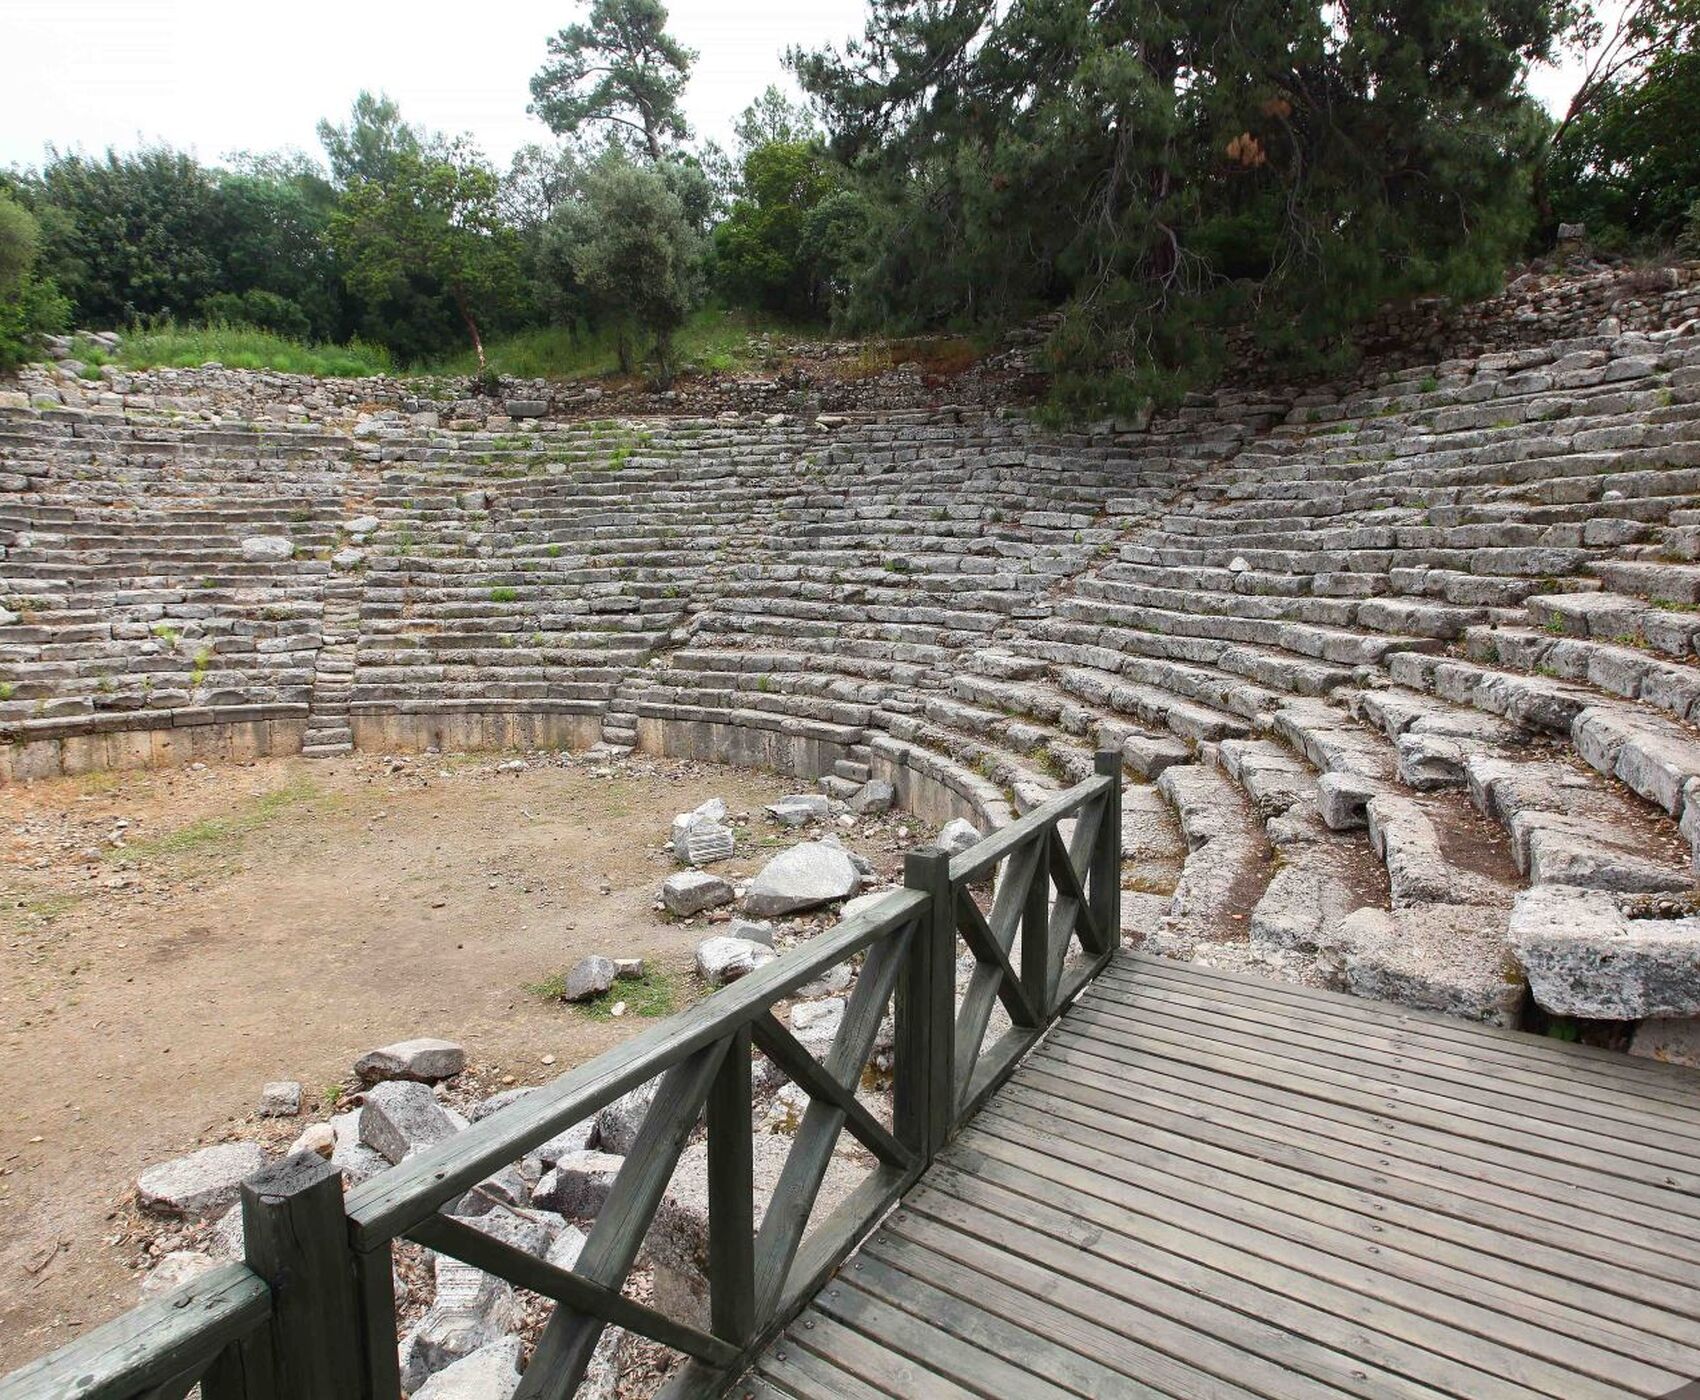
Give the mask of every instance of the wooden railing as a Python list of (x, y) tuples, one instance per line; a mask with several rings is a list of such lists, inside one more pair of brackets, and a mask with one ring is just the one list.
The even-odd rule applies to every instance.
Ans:
[[(565, 1400), (574, 1394), (605, 1326), (620, 1326), (683, 1353), (690, 1362), (668, 1386), (669, 1400), (718, 1395), (910, 1185), (1119, 946), (1120, 756), (1100, 754), (1095, 775), (955, 857), (929, 848), (908, 855), (904, 889), (647, 1031), (343, 1196), (338, 1170), (311, 1153), (284, 1160), (243, 1186), (247, 1261), (147, 1306), (0, 1383), (0, 1398), (180, 1396), (199, 1378), (204, 1400), (394, 1400), (400, 1390), (391, 1245), (406, 1237), (556, 1303), (516, 1394), (520, 1400)], [(651, 1104), (572, 1269), (557, 1268), (448, 1213), (470, 1188), (649, 1081), (658, 1082)], [(709, 1315), (706, 1328), (664, 1314), (622, 1292), (686, 1145), (706, 1120)], [(757, 1228), (752, 1076), (754, 1048), (805, 1094), (808, 1104)], [(861, 963), (832, 1046), (818, 1060), (773, 1013), (801, 988), (855, 958)], [(872, 1157), (873, 1169), (825, 1218), (809, 1226), (842, 1133), (847, 1130)], [(856, 1096), (890, 1004), (893, 1010), (891, 1127)], [(986, 1044), (998, 1003), (1009, 1025)], [(957, 991), (963, 949), (969, 962), (965, 989)]]

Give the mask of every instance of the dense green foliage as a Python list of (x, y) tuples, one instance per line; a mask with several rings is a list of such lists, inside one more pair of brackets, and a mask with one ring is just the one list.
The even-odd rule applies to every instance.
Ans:
[(1583, 78), (1553, 133), (1548, 157), (1537, 173), (1544, 221), (1585, 222), (1596, 241), (1610, 244), (1670, 244), (1700, 212), (1700, 151), (1687, 125), (1700, 102), (1700, 0), (1629, 0), (1609, 27), (1589, 10), (1580, 15), (1570, 43), (1584, 61)]
[[(1370, 6), (1272, 0), (871, 0), (865, 34), (842, 49), (788, 55), (811, 107), (770, 86), (733, 123), (731, 150), (692, 141), (682, 102), (696, 56), (671, 33), (662, 0), (576, 0), (577, 18), (553, 36), (531, 85), (532, 109), (561, 140), (522, 149), (501, 173), (470, 142), (411, 125), (390, 97), (361, 91), (344, 120), (319, 123), (323, 162), (301, 154), (242, 156), (219, 168), (163, 147), (97, 157), (52, 154), (39, 170), (1, 174), (0, 356), (18, 357), (28, 336), (55, 322), (154, 330), (148, 354), (328, 365), (327, 345), (359, 341), (340, 364), (436, 365), (517, 374), (735, 366), (747, 318), (899, 334), (948, 327), (990, 333), (1040, 312), (1059, 312), (1049, 344), (1057, 407), (1072, 414), (1140, 407), (1206, 382), (1248, 341), (1281, 370), (1322, 369), (1349, 356), (1352, 329), (1390, 299), (1433, 290), (1461, 297), (1489, 290), (1514, 254), (1547, 245), (1558, 220), (1584, 221), (1608, 243), (1700, 241), (1700, 158), (1683, 121), (1700, 97), (1700, 0), (1381, 0)], [(1530, 67), (1562, 51), (1583, 78), (1556, 122), (1525, 95)]]
[(164, 323), (125, 335), (116, 362), (131, 368), (171, 367), (186, 368), (213, 362), (235, 369), (264, 369), (323, 377), (354, 377), (389, 373), (395, 366), (386, 350), (357, 341), (344, 345), (313, 344), (246, 325), (217, 324), (186, 326)]
[(1146, 381), (1207, 364), (1221, 329), (1244, 322), (1286, 357), (1325, 355), (1354, 320), (1392, 295), (1434, 289), (1465, 291), (1487, 286), (1529, 222), (1523, 169), (1539, 128), (1520, 77), (1553, 43), (1555, 16), (1540, 0), (1398, 0), (1366, 7), (1193, 0), (1158, 8), (1130, 0), (885, 1), (875, 7), (864, 38), (840, 52), (792, 53), (793, 68), (824, 111), (836, 153), (862, 176), (876, 220), (853, 306), (863, 324), (1003, 320), (1040, 305), (1066, 304), (1070, 314), (1054, 348), (1062, 371), (1095, 376), (1109, 366)]
[(38, 276), (39, 229), (35, 219), (17, 202), (0, 189), (0, 369), (9, 369), (27, 357), (30, 342), (38, 333), (60, 329), (67, 316), (67, 306), (52, 284)]
[(674, 371), (673, 338), (700, 297), (701, 258), (698, 234), (665, 171), (631, 162), (614, 149), (587, 172), (580, 196), (557, 215), (553, 232), (597, 316), (617, 331), (621, 369), (634, 369), (640, 341), (649, 342), (663, 383)]

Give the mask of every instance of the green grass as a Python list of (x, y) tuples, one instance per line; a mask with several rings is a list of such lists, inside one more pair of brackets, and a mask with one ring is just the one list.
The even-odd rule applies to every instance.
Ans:
[(356, 341), (344, 346), (305, 344), (268, 332), (246, 327), (218, 324), (199, 326), (168, 323), (149, 329), (135, 329), (125, 334), (119, 349), (119, 362), (130, 368), (192, 368), (213, 360), (230, 368), (273, 371), (319, 377), (360, 377), (393, 372), (392, 362), (387, 350)]
[[(486, 345), (487, 365), (500, 376), (523, 378), (585, 378), (619, 374), (616, 335), (611, 328), (593, 332), (555, 326), (531, 329)], [(726, 373), (757, 368), (764, 362), (762, 353), (750, 345), (751, 337), (767, 334), (796, 339), (821, 339), (827, 334), (825, 327), (789, 324), (758, 312), (708, 306), (695, 311), (675, 338), (675, 356), (683, 371)], [(470, 350), (434, 363), (424, 372), (437, 375), (465, 375), (477, 372), (477, 358)]]
[(319, 787), (309, 780), (302, 779), (255, 799), (229, 817), (204, 819), (154, 838), (129, 843), (125, 847), (108, 849), (105, 853), (111, 859), (144, 860), (207, 853), (237, 841), (297, 806), (310, 802), (319, 796)]
[[(623, 1015), (651, 1019), (666, 1016), (676, 1008), (678, 998), (675, 977), (662, 970), (647, 965), (644, 977), (636, 980), (616, 980), (609, 992), (584, 1002), (572, 1004), (572, 1010), (590, 1019), (602, 1021), (612, 1019), (612, 1007), (623, 1002), (626, 1008)], [(565, 994), (566, 972), (561, 972), (535, 983), (524, 984), (523, 991), (547, 1001), (560, 1001)]]

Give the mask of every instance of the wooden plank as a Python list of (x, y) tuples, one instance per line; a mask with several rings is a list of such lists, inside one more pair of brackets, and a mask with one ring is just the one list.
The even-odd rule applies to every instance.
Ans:
[[(887, 1227), (872, 1237), (860, 1252), (852, 1278), (854, 1286), (917, 1319), (1020, 1366), (1077, 1396), (1139, 1396), (1154, 1400), (1198, 1384), (1199, 1372), (1021, 1292), (1003, 1287), (996, 1279), (891, 1233)], [(995, 1377), (957, 1376), (980, 1390), (997, 1381)]]
[(0, 1400), (40, 1400), (46, 1396), (71, 1400), (124, 1400), (183, 1371), (264, 1326), (272, 1308), (268, 1286), (242, 1263), (221, 1265), (188, 1284), (147, 1302), (92, 1330), (63, 1347), (0, 1378)]
[[(1156, 1393), (1216, 1393), (1256, 1395), (1271, 1400), (1308, 1400), (1313, 1396), (1352, 1393), (1306, 1378), (1188, 1328), (1172, 1326), (1158, 1316), (1131, 1307), (1063, 1275), (1035, 1267), (1011, 1251), (990, 1246), (904, 1210), (868, 1245), (863, 1254), (902, 1270), (916, 1280), (956, 1296), (1026, 1332), (1061, 1345), (1061, 1353), (1047, 1346), (1038, 1355), (1049, 1373), (1089, 1393), (1100, 1393), (1096, 1370), (1070, 1374), (1068, 1352), (1087, 1357)], [(1383, 1388), (1369, 1391), (1381, 1400), (1395, 1392)], [(918, 1301), (925, 1303), (933, 1297), (931, 1287)]]
[(1041, 1011), (1029, 999), (1017, 972), (1008, 959), (1008, 950), (995, 935), (968, 891), (963, 889), (957, 892), (958, 928), (969, 949), (981, 964), (989, 964), (996, 977), (996, 990), (1015, 1024), (1031, 1028), (1041, 1024)]
[(1392, 1171), (1403, 1157), (1416, 1156), (1444, 1162), (1451, 1173), (1516, 1186), (1532, 1209), (1548, 1200), (1575, 1200), (1577, 1191), (1587, 1192), (1587, 1210), (1609, 1222), (1624, 1222), (1643, 1231), (1642, 1246), (1648, 1248), (1647, 1231), (1669, 1235), (1673, 1215), (1689, 1216), (1681, 1195), (1555, 1159), (1525, 1154), (1513, 1146), (1395, 1118), (1377, 1108), (1316, 1098), (1293, 1085), (1250, 1081), (1162, 1055), (1126, 1050), (1078, 1035), (1067, 1021), (1053, 1031), (1034, 1061), (1051, 1064), (1064, 1077), (1083, 1071), (1166, 1085), (1174, 1092), (1221, 1108), (1233, 1115), (1261, 1116), (1281, 1125), (1306, 1117), (1332, 1135), (1381, 1154)]
[(653, 1339), (673, 1349), (717, 1367), (731, 1366), (739, 1355), (737, 1347), (625, 1297), (617, 1289), (548, 1263), (452, 1216), (440, 1214), (409, 1232), (419, 1243), (582, 1314)]
[(1095, 754), (1095, 772), (1109, 780), (1103, 799), (1104, 807), (1090, 861), (1090, 889), (1096, 923), (1104, 937), (1104, 943), (1097, 951), (1101, 954), (1111, 954), (1120, 948), (1121, 914), (1121, 873), (1123, 754), (1119, 749), (1106, 748)]
[(1000, 1345), (992, 1320), (967, 1308), (930, 1319), (918, 1316), (861, 1287), (855, 1278), (876, 1268), (870, 1261), (859, 1259), (862, 1267), (854, 1277), (849, 1271), (817, 1298), (814, 1311), (874, 1339), (882, 1348), (925, 1366), (931, 1373), (971, 1393), (987, 1397), (1020, 1396), (1027, 1400), (1066, 1400), (1083, 1393), (1073, 1387), (1056, 1384), (1027, 1367), (1028, 1356), (1003, 1354), (1010, 1349)]
[(894, 1128), (920, 1161), (928, 1161), (947, 1139), (953, 1116), (953, 1084), (955, 1048), (951, 1033), (955, 980), (955, 912), (947, 852), (933, 846), (909, 853), (905, 859), (905, 886), (928, 901), (910, 933), (905, 965), (898, 984), (894, 1014)]
[(244, 1247), (248, 1267), (270, 1285), (273, 1301), (270, 1326), (278, 1392), (288, 1400), (360, 1400), (365, 1373), (354, 1272), (354, 1256), (349, 1244), (341, 1171), (313, 1152), (300, 1152), (262, 1170), (241, 1184), (241, 1201)]
[(1609, 1092), (1591, 1092), (1535, 1070), (1499, 1069), (1485, 1082), (1481, 1060), (1432, 1050), (1413, 1053), (1391, 1036), (1379, 1036), (1362, 1026), (1332, 1035), (1316, 1018), (1272, 1012), (1265, 1008), (1240, 1008), (1213, 998), (1155, 983), (1128, 988), (1124, 996), (1093, 998), (1092, 1011), (1137, 1025), (1154, 1015), (1195, 1025), (1201, 1038), (1234, 1042), (1243, 1034), (1290, 1043), (1301, 1036), (1303, 1049), (1332, 1063), (1365, 1065), (1368, 1072), (1423, 1080), (1430, 1089), (1538, 1115), (1555, 1107), (1562, 1113), (1581, 1113), (1613, 1126), (1612, 1132), (1638, 1140), (1687, 1145), (1690, 1151), (1700, 1151), (1700, 1110), (1690, 1113), (1652, 1107), (1618, 1087)]
[(707, 1105), (707, 1186), (709, 1209), (709, 1280), (713, 1332), (738, 1350), (753, 1341), (757, 1331), (754, 1266), (754, 1203), (752, 1121), (751, 1030), (746, 1028), (734, 1034), (709, 1093)]
[(983, 1144), (958, 1144), (928, 1180), (946, 1181), (949, 1174), (997, 1186), (1017, 1195), (1035, 1198), (1090, 1225), (1079, 1238), (1093, 1248), (1109, 1232), (1152, 1251), (1152, 1267), (1158, 1267), (1158, 1250), (1240, 1281), (1270, 1301), (1256, 1315), (1269, 1317), (1277, 1308), (1305, 1305), (1333, 1314), (1341, 1325), (1379, 1332), (1408, 1348), (1431, 1350), (1451, 1362), (1496, 1378), (1515, 1395), (1569, 1396), (1574, 1373), (1518, 1350), (1421, 1305), (1422, 1299), (1406, 1299), (1371, 1267), (1311, 1270), (1303, 1258), (1268, 1245), (1258, 1232), (1244, 1229), (1200, 1230), (1185, 1211), (1174, 1211), (1169, 1202), (1115, 1181), (1100, 1179), (1025, 1148), (991, 1139)]
[[(1376, 1310), (1364, 1307), (1362, 1320), (1337, 1316), (1309, 1298), (1289, 1298), (1274, 1289), (1167, 1251), (1154, 1233), (1141, 1232), (1141, 1216), (1126, 1215), (1113, 1230), (987, 1179), (941, 1166), (905, 1202), (905, 1214), (937, 1220), (1116, 1297), (1305, 1374), (1344, 1367), (1348, 1374), (1367, 1363), (1366, 1385), (1380, 1372), (1416, 1385), (1420, 1394), (1444, 1394), (1466, 1400), (1531, 1400), (1538, 1392), (1510, 1385), (1432, 1350), (1410, 1344), (1374, 1328)], [(1442, 1329), (1430, 1329), (1431, 1336), (1444, 1342)], [(1149, 1340), (1152, 1334), (1142, 1329), (1132, 1334)]]
[(1504, 1301), (1485, 1281), (1468, 1282), (1454, 1272), (1435, 1268), (1425, 1259), (1382, 1246), (1353, 1246), (1330, 1230), (1310, 1227), (1256, 1201), (1190, 1185), (1183, 1187), (1059, 1134), (1038, 1135), (986, 1116), (959, 1139), (958, 1148), (1005, 1156), (1017, 1152), (1031, 1171), (1035, 1152), (1051, 1163), (1049, 1171), (1080, 1189), (1105, 1198), (1132, 1196), (1160, 1207), (1188, 1228), (1381, 1299), (1385, 1303), (1499, 1344), (1505, 1356), (1524, 1352), (1522, 1369), (1505, 1372), (1526, 1384), (1563, 1384), (1551, 1393), (1573, 1398), (1621, 1395), (1626, 1384), (1639, 1394), (1663, 1395), (1684, 1379), (1675, 1373), (1639, 1363), (1598, 1343), (1600, 1327), (1579, 1326), (1573, 1337), (1518, 1315), (1519, 1299), (1510, 1298), (1508, 1313), (1489, 1303)]
[(916, 1359), (887, 1344), (877, 1333), (870, 1335), (814, 1308), (786, 1335), (786, 1357), (795, 1357), (801, 1352), (811, 1353), (824, 1367), (841, 1371), (889, 1400), (984, 1400), (981, 1396), (935, 1372), (925, 1359)]
[(1078, 1106), (1121, 1118), (1129, 1131), (1147, 1125), (1288, 1168), (1315, 1178), (1319, 1196), (1341, 1191), (1366, 1202), (1393, 1201), (1419, 1207), (1432, 1217), (1430, 1228), (1451, 1235), (1451, 1220), (1513, 1237), (1509, 1249), (1528, 1263), (1551, 1269), (1568, 1259), (1565, 1274), (1585, 1273), (1601, 1287), (1631, 1297), (1660, 1297), (1664, 1282), (1689, 1288), (1700, 1275), (1700, 1242), (1665, 1231), (1652, 1237), (1687, 1254), (1663, 1254), (1625, 1237), (1623, 1221), (1616, 1232), (1565, 1200), (1546, 1204), (1523, 1193), (1431, 1166), (1418, 1155), (1402, 1154), (1398, 1164), (1376, 1151), (1364, 1151), (1308, 1127), (1271, 1123), (1249, 1112), (1232, 1115), (1136, 1081), (1122, 1081), (1076, 1069), (1066, 1078), (1053, 1075), (1042, 1061), (1034, 1061), (1010, 1087), (1005, 1102), (1028, 1102), (1063, 1115), (1078, 1112), (1056, 1102), (1065, 1093)]
[[(755, 1286), (758, 1312), (767, 1312), (777, 1306), (846, 1117), (841, 1107), (811, 1098), (768, 1203), (756, 1240)], [(893, 940), (880, 945), (869, 954), (846, 1005), (839, 1031), (826, 1057), (825, 1072), (847, 1089), (858, 1080), (884, 1016), (883, 1012), (906, 956), (905, 942)]]
[[(727, 1041), (714, 1042), (665, 1074), (623, 1166), (612, 1184), (581, 1253), (575, 1272), (592, 1282), (618, 1290), (628, 1274), (727, 1049)], [(569, 1400), (581, 1380), (605, 1324), (599, 1319), (558, 1306), (545, 1328), (514, 1395), (514, 1400)]]
[(1700, 1175), (1682, 1155), (1635, 1144), (1633, 1154), (1611, 1148), (1606, 1136), (1574, 1123), (1496, 1113), (1481, 1104), (1431, 1092), (1417, 1084), (1365, 1080), (1365, 1076), (1339, 1068), (1288, 1043), (1272, 1039), (1234, 1044), (1206, 1040), (1167, 1018), (1147, 1016), (1137, 1027), (1079, 1004), (1070, 1020), (1070, 1030), (1110, 1047), (1166, 1051), (1199, 1067), (1262, 1083), (1290, 1085), (1318, 1099), (1373, 1106), (1404, 1121), (1445, 1128), (1466, 1137), (1505, 1140), (1514, 1124), (1519, 1147), (1532, 1154), (1588, 1166), (1601, 1173), (1659, 1186), (1677, 1197), (1685, 1196), (1700, 1207)]
[(399, 1235), (490, 1174), (630, 1091), (724, 1038), (825, 971), (879, 943), (914, 920), (928, 904), (925, 893), (893, 890), (881, 902), (575, 1069), (440, 1144), (425, 1149), (349, 1193), (347, 1207), (358, 1248), (364, 1251)]
[(1627, 1086), (1653, 1092), (1656, 1086), (1674, 1102), (1686, 1105), (1700, 1104), (1700, 1075), (1693, 1070), (1577, 1043), (1559, 1041), (1424, 1010), (1230, 972), (1130, 952), (1116, 959), (1103, 986), (1108, 995), (1118, 981), (1138, 982), (1146, 978), (1189, 982), (1240, 1002), (1281, 1002), (1317, 1016), (1357, 1021), (1383, 1031), (1395, 1027), (1405, 1033), (1467, 1046), (1479, 1054), (1526, 1054), (1541, 1064), (1564, 1063), (1566, 1077), (1584, 1074), (1626, 1079)]
[[(998, 967), (977, 960), (955, 1017), (952, 1113), (952, 1125), (961, 1118), (969, 1088), (974, 1079), (994, 1001), (1002, 994), (1007, 958)], [(1041, 844), (1038, 838), (1014, 850), (999, 882), (987, 924), (1001, 950), (1006, 954), (1013, 948), (1016, 924), (1031, 899), (1045, 900), (1045, 887), (1040, 863)], [(1024, 985), (1023, 998), (1034, 1014), (1036, 1026), (1043, 1009), (1043, 997)], [(973, 903), (967, 885), (953, 886), (961, 903)], [(954, 933), (950, 974), (953, 988), (955, 976)], [(1028, 957), (1024, 936), (1022, 959)]]
[[(891, 1392), (879, 1389), (839, 1369), (810, 1351), (786, 1339), (768, 1350), (761, 1359), (758, 1369), (760, 1377), (784, 1387), (784, 1393), (798, 1400), (889, 1400)], [(732, 1395), (741, 1395), (741, 1389), (735, 1386)]]
[[(261, 1327), (223, 1348), (201, 1378), (201, 1400), (276, 1400), (276, 1366), (269, 1328)], [(389, 1350), (396, 1351), (393, 1342)]]
[[(1564, 1272), (1546, 1272), (1537, 1267), (1538, 1245), (1477, 1230), (1373, 1196), (1356, 1199), (1347, 1191), (1326, 1192), (1299, 1173), (1252, 1157), (1220, 1150), (1139, 1122), (1116, 1127), (1108, 1115), (1090, 1113), (1049, 1099), (1042, 1110), (1011, 1094), (991, 1106), (986, 1123), (1012, 1122), (1039, 1133), (1054, 1132), (1077, 1144), (1099, 1146), (1120, 1161), (1172, 1175), (1175, 1180), (1262, 1204), (1298, 1220), (1387, 1249), (1401, 1249), (1441, 1269), (1453, 1269), (1465, 1276), (1459, 1294), (1471, 1292), (1468, 1276), (1474, 1275), (1491, 1286), (1483, 1292), (1515, 1306), (1519, 1298), (1532, 1310), (1549, 1304), (1556, 1325), (1599, 1325), (1602, 1345), (1616, 1332), (1620, 1339), (1609, 1343), (1674, 1369), (1700, 1375), (1700, 1325), (1695, 1324), (1695, 1290), (1666, 1282), (1639, 1290), (1639, 1296), (1613, 1296), (1599, 1283), (1608, 1266), (1547, 1250), (1546, 1263)], [(1460, 1244), (1443, 1232), (1448, 1224), (1469, 1242)], [(1622, 1286), (1625, 1270), (1613, 1279)]]
[(401, 1388), (398, 1350), (396, 1344), (398, 1329), (394, 1291), (393, 1251), (388, 1243), (370, 1252), (354, 1254), (355, 1287), (360, 1309), (360, 1326), (362, 1359), (365, 1367), (365, 1393), (369, 1397), (397, 1395)]

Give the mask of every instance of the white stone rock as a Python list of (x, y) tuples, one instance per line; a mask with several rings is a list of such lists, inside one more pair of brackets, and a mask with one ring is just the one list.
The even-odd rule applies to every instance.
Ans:
[(263, 1086), (257, 1111), (261, 1117), (294, 1117), (300, 1112), (302, 1093), (301, 1083), (292, 1081), (276, 1081)]
[(956, 818), (945, 825), (940, 831), (935, 844), (949, 854), (954, 855), (962, 853), (983, 839), (983, 834), (973, 823), (961, 818)]
[(244, 558), (252, 562), (279, 562), (287, 560), (293, 556), (295, 548), (292, 540), (281, 536), (253, 536), (242, 539), (240, 548)]
[(533, 1205), (573, 1218), (590, 1219), (599, 1211), (625, 1159), (615, 1154), (593, 1151), (564, 1155), (554, 1168), (542, 1177), (532, 1192)]
[(404, 1080), (431, 1083), (454, 1077), (465, 1069), (466, 1057), (464, 1048), (456, 1042), (432, 1038), (419, 1038), (386, 1046), (368, 1052), (355, 1063), (355, 1073), (367, 1084), (396, 1080)]
[(735, 851), (735, 835), (729, 828), (706, 820), (698, 820), (687, 826), (676, 835), (673, 843), (675, 858), (687, 865), (704, 866), (731, 858)]
[(505, 1337), (488, 1344), (430, 1376), (422, 1387), (414, 1393), (413, 1400), (510, 1400), (520, 1380), (519, 1364), (522, 1346), (518, 1337)]
[(623, 1155), (631, 1151), (643, 1121), (659, 1087), (659, 1080), (653, 1079), (636, 1087), (598, 1111), (595, 1119), (598, 1143), (605, 1152)]
[(695, 962), (697, 973), (712, 986), (720, 986), (744, 976), (774, 959), (776, 955), (772, 947), (750, 940), (716, 935), (702, 941), (696, 949)]
[(743, 900), (744, 911), (755, 916), (774, 916), (804, 911), (856, 895), (863, 879), (849, 853), (840, 847), (820, 841), (798, 845), (769, 861), (750, 884)]
[(681, 917), (686, 917), (730, 903), (735, 897), (733, 888), (727, 881), (703, 871), (691, 870), (671, 875), (663, 882), (661, 893), (663, 904), (669, 912)]
[(143, 1171), (137, 1179), (137, 1197), (140, 1208), (153, 1214), (211, 1220), (237, 1201), (242, 1182), (266, 1166), (265, 1152), (258, 1144), (242, 1142), (216, 1145)]
[(826, 797), (819, 794), (795, 794), (783, 798), (765, 808), (770, 817), (781, 826), (795, 828), (814, 822), (825, 822), (830, 814), (830, 806)]
[(430, 1309), (402, 1340), (400, 1351), (402, 1384), (410, 1392), (416, 1392), (430, 1376), (500, 1340), (519, 1325), (519, 1310), (510, 1284), (465, 1264), (440, 1255), (435, 1260), (436, 1292)]
[(863, 816), (877, 816), (888, 812), (894, 804), (896, 796), (893, 784), (883, 779), (870, 779), (849, 800), (852, 810)]
[(388, 1081), (375, 1086), (366, 1093), (364, 1103), (359, 1112), (359, 1141), (379, 1154), (391, 1164), (398, 1163), (409, 1154), (452, 1136), (457, 1130), (455, 1122), (437, 1101), (431, 1089), (424, 1084), (410, 1081)]
[(612, 987), (616, 974), (615, 964), (610, 958), (592, 954), (580, 960), (567, 974), (562, 1000), (571, 1003), (587, 1001), (606, 993)]
[(379, 528), (380, 522), (377, 517), (370, 515), (361, 515), (345, 523), (344, 531), (352, 536), (363, 536), (372, 534)]

